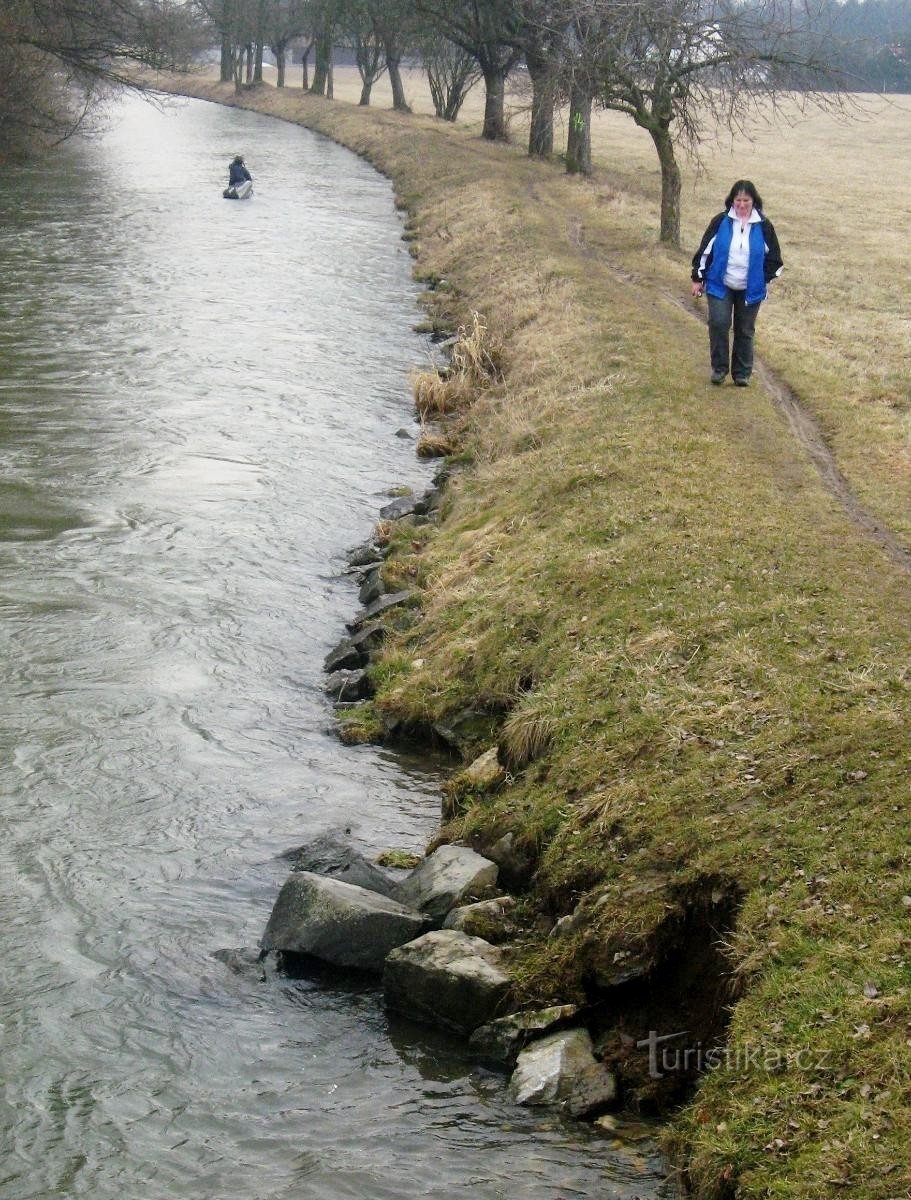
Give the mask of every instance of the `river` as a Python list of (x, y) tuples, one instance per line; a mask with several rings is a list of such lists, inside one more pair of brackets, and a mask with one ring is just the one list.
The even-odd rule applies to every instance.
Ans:
[[(426, 486), (430, 471), (416, 459), (408, 371), (427, 362), (428, 344), (414, 332), (417, 295), (389, 183), (352, 154), (295, 126), (194, 101), (157, 108), (131, 97), (117, 104), (102, 135), (68, 144), (46, 160), (0, 173), (0, 970), (0, 1198), (90, 1196), (94, 1200), (362, 1200), (518, 1196), (533, 1200), (658, 1195), (661, 1164), (648, 1144), (634, 1148), (509, 1105), (502, 1077), (470, 1063), (457, 1042), (385, 1018), (376, 988), (231, 973), (215, 952), (256, 945), (287, 867), (280, 853), (328, 829), (348, 828), (360, 849), (421, 848), (438, 821), (438, 779), (433, 768), (373, 747), (346, 749), (332, 736), (320, 665), (357, 601), (343, 570), (345, 549), (365, 538), (394, 485)], [(229, 158), (242, 152), (257, 181), (253, 201), (233, 204), (220, 198)]]

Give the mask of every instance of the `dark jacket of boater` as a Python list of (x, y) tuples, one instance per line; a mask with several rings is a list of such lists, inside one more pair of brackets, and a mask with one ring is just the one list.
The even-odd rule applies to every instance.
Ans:
[(252, 176), (244, 164), (242, 159), (238, 157), (233, 160), (229, 166), (229, 186), (235, 186), (252, 179)]
[[(725, 293), (724, 279), (735, 217), (732, 210), (717, 214), (709, 224), (692, 261), (692, 281), (704, 283), (706, 292), (723, 299)], [(759, 303), (767, 296), (766, 284), (781, 274), (783, 265), (778, 239), (771, 221), (757, 212), (761, 220), (751, 222), (749, 249), (749, 265), (745, 300), (748, 305)]]

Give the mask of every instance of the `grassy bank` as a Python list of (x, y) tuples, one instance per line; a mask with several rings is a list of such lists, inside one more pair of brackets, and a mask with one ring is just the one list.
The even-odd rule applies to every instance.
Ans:
[[(419, 272), (447, 282), (428, 298), (439, 319), (453, 327), (480, 312), (498, 365), (456, 420), (462, 453), (473, 467), (453, 477), (440, 528), (401, 532), (395, 571), (421, 589), (421, 617), (378, 667), (380, 717), (420, 727), (470, 708), (478, 715), (476, 749), (498, 741), (511, 775), (496, 794), (462, 793), (446, 836), (466, 836), (482, 847), (510, 831), (534, 873), (513, 965), (525, 996), (596, 1002), (603, 1025), (623, 1024), (620, 1045), (692, 1027), (690, 1001), (702, 988), (731, 1003), (727, 1058), (672, 1121), (668, 1143), (699, 1196), (896, 1198), (911, 1194), (911, 1025), (908, 990), (911, 923), (907, 730), (911, 713), (911, 583), (846, 518), (826, 492), (763, 391), (709, 388), (705, 330), (664, 292), (687, 293), (685, 258), (655, 246), (653, 217), (631, 159), (585, 183), (477, 138), (471, 129), (266, 90), (244, 97), (246, 105), (315, 127), (366, 155), (391, 176), (412, 217)], [(804, 278), (761, 315), (762, 352), (820, 415), (864, 498), (906, 530), (908, 479), (889, 489), (887, 467), (904, 452), (899, 380), (887, 400), (870, 397), (865, 371), (837, 373), (838, 328), (849, 319), (842, 297), (819, 304)], [(186, 89), (230, 101), (230, 90), (196, 83)], [(562, 937), (547, 936), (552, 920), (573, 914)], [(861, 330), (864, 353), (879, 324)], [(893, 276), (868, 284), (888, 292)]]

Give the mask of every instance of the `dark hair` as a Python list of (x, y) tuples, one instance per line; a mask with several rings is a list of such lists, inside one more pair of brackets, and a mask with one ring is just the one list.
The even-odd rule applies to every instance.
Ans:
[(236, 164), (243, 164), (244, 161), (241, 155), (237, 155), (232, 161)]
[(755, 186), (750, 180), (738, 180), (732, 187), (724, 203), (725, 210), (729, 210), (736, 195), (744, 193), (751, 197), (755, 208), (762, 211), (764, 206)]

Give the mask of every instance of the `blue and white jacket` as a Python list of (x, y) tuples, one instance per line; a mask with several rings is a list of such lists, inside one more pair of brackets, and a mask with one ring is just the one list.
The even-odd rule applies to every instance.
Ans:
[[(703, 283), (706, 292), (721, 299), (728, 293), (724, 281), (736, 217), (732, 208), (713, 217), (703, 236), (699, 247), (692, 261), (692, 281)], [(749, 258), (745, 299), (747, 304), (758, 304), (766, 298), (768, 282), (780, 275), (783, 267), (778, 240), (772, 223), (758, 211), (753, 212), (760, 218), (751, 222), (749, 240)]]

